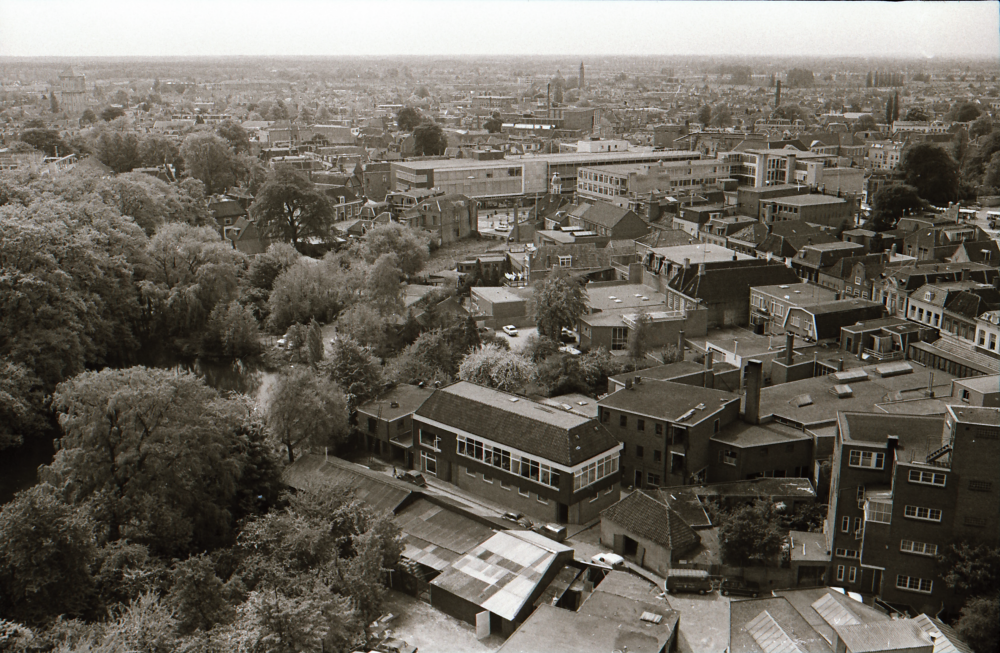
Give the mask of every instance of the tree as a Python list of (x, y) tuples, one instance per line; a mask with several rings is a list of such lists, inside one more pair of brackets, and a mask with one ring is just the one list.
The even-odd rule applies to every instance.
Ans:
[(561, 334), (562, 328), (574, 328), (578, 320), (586, 311), (585, 294), (582, 284), (563, 274), (554, 273), (549, 275), (537, 290), (535, 296), (535, 322), (539, 334), (557, 340)]
[(71, 505), (85, 506), (101, 529), (101, 538), (114, 542), (123, 538), (146, 545), (167, 555), (220, 543), (229, 536), (232, 523), (231, 507), (245, 462), (238, 430), (241, 421), (237, 404), (223, 400), (203, 380), (188, 372), (135, 367), (126, 369), (83, 373), (59, 385), (53, 395), (53, 407), (59, 416), (63, 434), (54, 462), (40, 471), (44, 480), (56, 486)]
[(483, 125), (486, 130), (490, 133), (497, 133), (502, 130), (503, 122), (499, 114), (499, 113), (494, 112), (488, 120)]
[(44, 152), (48, 157), (65, 156), (73, 152), (70, 146), (62, 139), (57, 131), (50, 129), (25, 129), (20, 136), (20, 140), (30, 145), (37, 150)]
[(384, 315), (391, 315), (402, 310), (403, 306), (403, 287), (401, 281), (401, 272), (398, 266), (398, 256), (394, 253), (386, 253), (379, 256), (377, 260), (368, 268), (366, 276), (366, 296), (367, 302), (375, 307)]
[(350, 269), (345, 270), (325, 260), (318, 262), (312, 259), (301, 258), (278, 276), (267, 301), (269, 314), (268, 325), (272, 331), (282, 333), (293, 323), (307, 323), (314, 319), (326, 323), (332, 321), (340, 311), (356, 299), (356, 292), (364, 282), (355, 278)]
[(1000, 152), (998, 152), (993, 154), (988, 166), (987, 165), (983, 179), (983, 185), (989, 188), (1000, 188)]
[(714, 109), (711, 116), (711, 121), (714, 126), (723, 128), (731, 126), (734, 122), (727, 104), (719, 104)]
[(959, 180), (957, 164), (944, 149), (934, 143), (919, 143), (909, 146), (903, 151), (899, 165), (899, 170), (908, 184), (916, 189), (920, 197), (936, 205), (947, 205), (948, 202), (957, 200), (959, 192)]
[(314, 318), (310, 323), (307, 336), (308, 359), (310, 364), (314, 366), (318, 364), (324, 357), (324, 347), (322, 337), (322, 331), (318, 322)]
[(139, 143), (139, 156), (142, 166), (149, 167), (155, 167), (165, 164), (173, 165), (177, 170), (183, 167), (183, 160), (180, 154), (180, 150), (172, 139), (150, 135)]
[(81, 126), (96, 123), (98, 119), (97, 116), (92, 109), (88, 108), (89, 109), (85, 109), (79, 121)]
[(306, 239), (316, 237), (325, 239), (334, 216), (330, 201), (304, 174), (287, 166), (278, 166), (268, 177), (250, 208), (250, 213), (257, 222), (258, 228), (272, 237), (289, 243), (298, 250), (302, 252)]
[(567, 354), (551, 355), (537, 365), (533, 381), (542, 388), (546, 396), (552, 396), (575, 392), (590, 393), (592, 389), (587, 382), (586, 377), (578, 356)]
[(962, 607), (961, 616), (955, 626), (959, 636), (977, 652), (1000, 651), (1000, 597), (996, 593), (995, 586), (992, 594), (972, 598)]
[(0, 588), (0, 614), (30, 624), (40, 623), (56, 615), (82, 616), (88, 612), (94, 589), (90, 567), (95, 555), (93, 528), (83, 513), (64, 503), (48, 485), (42, 484), (20, 492), (0, 510)]
[(56, 97), (55, 93), (51, 93), (49, 98), (50, 102), (50, 112), (54, 114), (59, 113), (60, 109), (59, 103)]
[(718, 534), (720, 553), (725, 564), (742, 567), (754, 564), (763, 564), (769, 561), (781, 551), (783, 535), (780, 529), (774, 505), (767, 501), (760, 499), (750, 505), (744, 505), (734, 509), (720, 513)]
[(44, 417), (44, 393), (39, 379), (25, 366), (0, 358), (0, 450), (20, 446), (24, 440), (24, 436), (30, 436), (41, 433), (46, 428), (46, 421)]
[(413, 131), (422, 121), (422, 117), (417, 109), (408, 106), (400, 110), (396, 117), (397, 126), (403, 131)]
[(180, 149), (187, 174), (203, 182), (208, 194), (222, 193), (236, 183), (235, 166), (235, 154), (228, 141), (211, 132), (196, 132), (189, 135), (184, 141)]
[(258, 327), (251, 310), (236, 301), (226, 304), (218, 303), (209, 315), (203, 338), (203, 352), (209, 355), (238, 359), (259, 354), (261, 349)]
[(217, 134), (228, 142), (235, 154), (249, 153), (250, 149), (249, 137), (247, 133), (239, 123), (232, 120), (227, 120), (218, 125), (216, 132)]
[(905, 114), (904, 119), (906, 121), (926, 122), (931, 119), (923, 107), (910, 107)]
[(1000, 547), (969, 541), (960, 541), (946, 547), (939, 561), (943, 570), (942, 578), (948, 587), (966, 595), (977, 595), (995, 592), (1000, 584)]
[(111, 131), (105, 130), (98, 138), (96, 149), (96, 155), (99, 160), (117, 173), (130, 172), (133, 168), (141, 166), (142, 161), (138, 136), (133, 132)]
[(956, 122), (965, 123), (970, 122), (975, 120), (983, 113), (976, 103), (966, 102), (955, 106), (951, 113), (952, 119)]
[(170, 573), (172, 586), (166, 600), (167, 604), (174, 609), (178, 624), (178, 629), (181, 634), (188, 634), (196, 630), (208, 630), (219, 623), (227, 623), (235, 617), (235, 611), (228, 602), (226, 589), (222, 581), (217, 576), (211, 559), (204, 553), (175, 563)]
[(117, 119), (125, 116), (125, 112), (123, 108), (119, 107), (107, 107), (101, 112), (100, 117), (104, 122), (111, 122)]
[(635, 364), (645, 358), (648, 347), (649, 334), (651, 321), (650, 317), (646, 311), (640, 309), (635, 316), (635, 326), (630, 330), (628, 344), (629, 356)]
[(443, 154), (448, 145), (447, 140), (442, 129), (438, 124), (431, 122), (424, 122), (413, 129), (414, 145), (415, 153), (422, 156), (438, 156)]
[(924, 204), (915, 188), (909, 185), (897, 184), (891, 184), (881, 188), (874, 197), (872, 215), (869, 228), (879, 232), (893, 229), (900, 218), (907, 213), (922, 208)]
[(385, 254), (393, 254), (397, 258), (399, 270), (405, 275), (414, 275), (420, 270), (429, 257), (429, 238), (426, 234), (394, 222), (386, 224), (377, 224), (366, 233), (363, 239), (352, 246), (352, 251), (368, 263), (374, 263)]
[(976, 139), (989, 134), (993, 131), (993, 122), (992, 118), (989, 114), (985, 113), (981, 115), (974, 121), (969, 130), (969, 138)]
[(869, 131), (874, 130), (878, 127), (873, 116), (869, 114), (863, 114), (855, 124), (855, 131)]
[(381, 312), (374, 306), (368, 303), (359, 303), (344, 311), (337, 317), (337, 333), (351, 337), (361, 345), (372, 349), (377, 352), (381, 351), (386, 344), (387, 338), (385, 330), (386, 322)]
[(384, 387), (381, 363), (368, 348), (363, 347), (351, 338), (346, 336), (338, 338), (334, 343), (331, 354), (325, 367), (331, 378), (343, 388), (347, 397), (349, 408), (353, 410), (358, 406), (380, 395)]
[(346, 438), (348, 427), (347, 400), (340, 388), (334, 382), (307, 368), (298, 367), (282, 373), (277, 380), (267, 407), (267, 421), (272, 433), (287, 453), (289, 463), (295, 462), (295, 450), (301, 447), (322, 446), (334, 447)]
[(711, 105), (706, 104), (701, 106), (696, 114), (696, 118), (698, 122), (705, 126), (709, 125), (711, 120), (712, 112)]
[(534, 366), (525, 358), (518, 354), (500, 349), (494, 345), (484, 345), (466, 356), (459, 368), (458, 374), (460, 379), (507, 392), (516, 392), (525, 386), (535, 373)]
[(811, 70), (795, 68), (786, 73), (786, 82), (789, 87), (811, 87), (814, 83), (814, 75)]

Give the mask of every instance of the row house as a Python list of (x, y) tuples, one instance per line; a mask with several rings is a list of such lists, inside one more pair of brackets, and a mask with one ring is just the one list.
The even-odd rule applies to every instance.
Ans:
[(414, 207), (403, 212), (399, 218), (400, 222), (410, 227), (427, 231), (434, 237), (438, 245), (453, 242), (478, 233), (478, 202), (463, 195), (456, 194), (433, 197), (425, 200)]
[(975, 347), (977, 351), (985, 353), (996, 358), (1000, 358), (1000, 311), (996, 310), (992, 310), (984, 313), (977, 317), (976, 322)]
[(839, 298), (836, 291), (813, 284), (803, 283), (757, 286), (750, 288), (750, 301), (749, 324), (752, 330), (759, 334), (776, 334), (781, 332), (786, 316), (791, 308), (827, 303)]
[(919, 228), (907, 234), (904, 238), (902, 253), (921, 261), (950, 259), (963, 244), (974, 243), (988, 248), (993, 241), (983, 230), (974, 225), (960, 225), (953, 223), (926, 228)]
[(832, 265), (819, 270), (816, 282), (820, 285), (831, 289), (845, 297), (858, 297), (866, 300), (874, 296), (874, 287), (881, 279), (882, 274), (889, 261), (889, 255), (885, 252), (860, 256), (850, 256), (842, 258)]
[(640, 238), (649, 232), (649, 227), (635, 212), (625, 207), (621, 207), (601, 201), (592, 204), (582, 203), (570, 212), (568, 218), (570, 227), (578, 227), (601, 236), (615, 240), (632, 239)]
[(868, 145), (867, 162), (868, 166), (874, 170), (888, 172), (894, 171), (900, 162), (901, 155), (904, 145), (900, 143), (888, 142), (879, 142)]
[(321, 188), (331, 203), (331, 207), (334, 215), (334, 220), (338, 222), (360, 218), (365, 201), (366, 200), (345, 186), (334, 186), (332, 187)]
[(961, 281), (975, 281), (981, 283), (994, 283), (1000, 274), (996, 267), (972, 263), (958, 264), (924, 263), (893, 269), (887, 269), (884, 276), (875, 287), (873, 299), (882, 303), (892, 315), (905, 318), (909, 315), (909, 298), (913, 292), (927, 284)]
[(821, 271), (832, 266), (841, 259), (847, 257), (855, 257), (864, 254), (864, 247), (857, 243), (849, 243), (841, 241), (824, 243), (809, 243), (802, 247), (791, 262), (792, 267), (801, 279), (818, 284)]
[(539, 521), (582, 524), (594, 519), (620, 497), (620, 444), (598, 420), (536, 402), (529, 399), (463, 381), (436, 390), (413, 414), (414, 448), (415, 462), (421, 472)]
[(937, 328), (970, 344), (976, 342), (977, 330), (977, 318), (984, 313), (1000, 308), (1000, 293), (992, 285), (979, 283), (974, 281), (958, 281), (942, 283), (927, 284), (915, 291), (909, 298), (907, 318), (918, 323)]
[(838, 416), (826, 534), (829, 548), (833, 553), (833, 584), (853, 591), (869, 593), (895, 606), (910, 606), (916, 612), (941, 610), (942, 604), (956, 609), (964, 598), (946, 587), (936, 557), (952, 544), (970, 540), (996, 547), (1000, 528), (1000, 488), (995, 471), (1000, 463), (1000, 409), (948, 404), (944, 418), (845, 412)]

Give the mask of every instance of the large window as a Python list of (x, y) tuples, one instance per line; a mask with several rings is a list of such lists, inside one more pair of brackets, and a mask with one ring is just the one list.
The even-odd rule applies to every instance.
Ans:
[(838, 557), (853, 559), (859, 558), (859, 551), (841, 548), (837, 548), (835, 551), (835, 555)]
[(900, 551), (905, 552), (912, 553), (920, 555), (935, 556), (938, 550), (938, 546), (935, 544), (905, 540), (901, 540)]
[(940, 522), (942, 517), (942, 511), (938, 509), (906, 505), (904, 509), (904, 515), (909, 518), (931, 521)]
[(878, 452), (872, 452), (857, 450), (851, 450), (849, 456), (849, 465), (852, 467), (859, 467), (875, 469), (882, 469), (884, 464), (884, 453)]
[(612, 351), (622, 351), (627, 349), (628, 345), (628, 327), (613, 327), (611, 331), (611, 347)]
[(933, 584), (930, 580), (914, 577), (902, 575), (898, 575), (896, 581), (896, 587), (904, 590), (925, 593), (931, 593)]
[(438, 451), (440, 450), (441, 438), (432, 433), (427, 432), (420, 428), (419, 435), (419, 441), (422, 446)]
[(865, 509), (865, 519), (868, 521), (885, 524), (891, 523), (891, 518), (892, 504), (885, 502), (878, 502), (869, 500), (866, 504)]
[(431, 473), (436, 475), (436, 457), (421, 450), (420, 456), (421, 462), (421, 469), (426, 472)]
[(457, 438), (457, 454), (475, 459), (499, 469), (551, 487), (559, 487), (560, 473), (547, 464), (509, 451), (460, 434)]
[(617, 452), (616, 452), (591, 463), (574, 473), (574, 491), (579, 490), (617, 472), (619, 467), (619, 457)]
[(910, 470), (908, 477), (909, 482), (941, 486), (945, 486), (946, 482), (946, 474), (919, 470)]

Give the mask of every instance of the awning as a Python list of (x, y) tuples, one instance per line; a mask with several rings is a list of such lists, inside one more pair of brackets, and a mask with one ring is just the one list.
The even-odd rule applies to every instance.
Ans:
[(404, 449), (413, 449), (413, 439), (412, 432), (404, 436), (390, 439), (390, 444), (397, 446)]

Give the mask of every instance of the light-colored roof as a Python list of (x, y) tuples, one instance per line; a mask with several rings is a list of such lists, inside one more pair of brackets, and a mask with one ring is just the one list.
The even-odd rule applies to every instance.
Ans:
[(746, 625), (746, 629), (760, 647), (764, 653), (804, 653), (766, 610)]
[(921, 614), (914, 618), (913, 622), (934, 641), (934, 653), (973, 653), (972, 649), (960, 638), (954, 629), (940, 621), (925, 614)]
[(933, 645), (932, 639), (915, 623), (908, 619), (875, 623), (851, 625), (836, 627), (837, 634), (851, 653), (871, 653), (898, 650), (915, 649)]
[(456, 561), (431, 582), (433, 586), (451, 593), (507, 620), (514, 620), (547, 571), (556, 561), (558, 554), (573, 550), (530, 531), (505, 531), (496, 534)]

